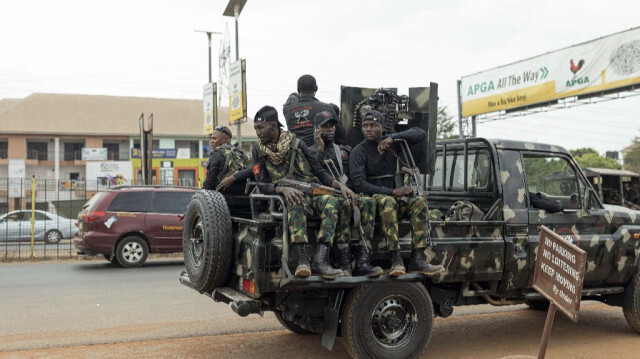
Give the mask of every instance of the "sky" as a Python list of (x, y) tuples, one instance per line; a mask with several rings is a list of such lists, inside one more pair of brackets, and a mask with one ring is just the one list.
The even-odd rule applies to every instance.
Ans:
[[(262, 105), (271, 105), (280, 110), (288, 95), (296, 90), (297, 77), (307, 73), (316, 76), (319, 89), (317, 96), (321, 101), (339, 103), (341, 85), (365, 87), (397, 87), (400, 94), (408, 94), (408, 87), (428, 86), (431, 81), (439, 84), (439, 102), (457, 122), (457, 96), (456, 81), (465, 76), (640, 26), (640, 1), (622, 0), (485, 1), (385, 0), (248, 0), (239, 17), (239, 54), (247, 62), (247, 93), (248, 113), (252, 117)], [(202, 99), (202, 89), (208, 78), (208, 51), (206, 35), (195, 30), (223, 32), (228, 27), (231, 44), (231, 58), (235, 60), (234, 18), (222, 16), (228, 0), (176, 0), (113, 0), (108, 2), (67, 0), (22, 0), (2, 2), (0, 10), (0, 98), (23, 98), (33, 93), (60, 93), (188, 99)], [(606, 151), (618, 151), (631, 144), (633, 138), (640, 135), (640, 96), (537, 114), (481, 123), (477, 127), (478, 136), (550, 143), (568, 148), (592, 147), (602, 154)], [(218, 54), (222, 37), (213, 34), (213, 81), (218, 82)]]

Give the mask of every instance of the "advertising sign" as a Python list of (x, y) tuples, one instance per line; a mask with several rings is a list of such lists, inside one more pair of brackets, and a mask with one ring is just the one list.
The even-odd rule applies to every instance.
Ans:
[(229, 88), (229, 106), (230, 124), (235, 124), (239, 122), (243, 122), (246, 118), (247, 109), (246, 105), (246, 71), (245, 60), (242, 59), (235, 62), (230, 65)]
[[(173, 148), (169, 148), (163, 149), (154, 148), (152, 151), (152, 158), (176, 158), (177, 154), (177, 149)], [(132, 148), (131, 151), (131, 158), (140, 158), (141, 152), (140, 148)]]
[(546, 227), (541, 225), (540, 236), (540, 242), (538, 247), (534, 273), (533, 288), (553, 303), (574, 322), (578, 322), (580, 305), (586, 262), (586, 252), (566, 240)]
[(574, 96), (596, 93), (640, 83), (640, 28), (635, 28), (608, 36), (475, 74), (462, 77), (461, 86), (462, 115), (465, 117), (526, 106)]
[(85, 161), (90, 160), (97, 160), (106, 161), (108, 158), (108, 152), (107, 148), (82, 148), (81, 155), (81, 159)]
[(106, 161), (102, 162), (86, 162), (86, 177), (87, 181), (97, 180), (104, 185), (109, 185), (113, 186), (122, 185), (128, 185), (132, 183), (132, 177), (133, 173), (132, 166), (132, 162), (128, 161)]
[(217, 83), (209, 83), (204, 86), (203, 91), (203, 115), (204, 113), (203, 121), (204, 135), (206, 136), (212, 134), (214, 127), (218, 124), (217, 117)]
[(24, 197), (24, 181), (26, 172), (25, 159), (9, 159), (8, 168), (9, 185), (8, 192), (8, 196), (12, 198), (17, 197)]

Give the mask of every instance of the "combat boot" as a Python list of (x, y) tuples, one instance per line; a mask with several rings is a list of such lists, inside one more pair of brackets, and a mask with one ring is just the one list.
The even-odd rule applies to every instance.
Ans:
[(299, 244), (293, 244), (296, 250), (298, 255), (298, 263), (295, 272), (295, 276), (305, 278), (311, 275), (309, 256), (308, 258), (305, 248), (305, 244), (301, 243)]
[(397, 249), (393, 251), (390, 251), (391, 267), (389, 273), (390, 276), (397, 276), (404, 275), (406, 272), (403, 261)]
[(329, 263), (328, 259), (329, 253), (329, 248), (324, 244), (318, 244), (316, 248), (316, 252), (311, 266), (313, 273), (321, 275), (324, 279), (334, 279), (343, 275), (342, 270), (333, 268)]
[(415, 272), (427, 275), (433, 275), (444, 271), (444, 267), (441, 265), (434, 265), (427, 263), (425, 257), (424, 248), (412, 249), (411, 258), (409, 266), (409, 272)]
[(375, 277), (379, 276), (383, 274), (383, 269), (378, 266), (373, 267), (370, 263), (370, 258), (368, 252), (364, 246), (358, 246), (356, 262), (355, 267), (353, 273), (357, 276), (364, 276)]
[(343, 272), (343, 276), (347, 277), (352, 275), (352, 269), (351, 255), (349, 247), (348, 246), (344, 248), (338, 248), (339, 254), (339, 258), (340, 268)]

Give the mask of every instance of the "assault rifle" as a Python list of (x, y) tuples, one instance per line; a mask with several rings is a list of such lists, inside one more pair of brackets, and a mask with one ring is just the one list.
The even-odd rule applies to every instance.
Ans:
[[(404, 173), (409, 175), (406, 185), (412, 189), (414, 196), (418, 196), (423, 197), (427, 195), (422, 186), (422, 183), (419, 176), (420, 172), (416, 165), (410, 150), (408, 143), (403, 139), (396, 139), (395, 141), (399, 143), (400, 145), (402, 156), (405, 160), (400, 160), (400, 172)], [(405, 195), (399, 199), (405, 203), (408, 199)]]

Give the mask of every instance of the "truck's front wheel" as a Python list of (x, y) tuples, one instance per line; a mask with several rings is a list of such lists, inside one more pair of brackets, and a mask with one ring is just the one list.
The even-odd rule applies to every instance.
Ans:
[(230, 268), (232, 245), (232, 227), (230, 213), (225, 198), (218, 192), (206, 190), (200, 190), (193, 197), (189, 204), (184, 218), (183, 239), (183, 250), (186, 271), (193, 287), (200, 292), (211, 292), (226, 281)]
[(433, 325), (434, 315), (433, 305), (429, 294), (424, 286), (418, 283), (391, 283), (393, 284), (362, 286), (357, 288), (349, 293), (341, 313), (342, 333), (348, 353), (354, 358), (419, 358), (426, 348), (430, 338)]
[(629, 298), (630, 298), (630, 302), (623, 305), (623, 312), (626, 320), (632, 329), (633, 329), (640, 334), (640, 272), (636, 273), (631, 283), (630, 282), (624, 290), (632, 292), (624, 294)]

